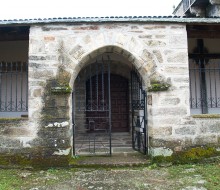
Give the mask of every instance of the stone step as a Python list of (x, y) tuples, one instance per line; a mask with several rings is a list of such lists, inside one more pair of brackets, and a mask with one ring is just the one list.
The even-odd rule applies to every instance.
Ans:
[[(109, 150), (110, 146), (109, 141), (109, 134), (107, 133), (89, 133), (91, 134), (85, 133), (81, 133), (83, 134), (77, 134), (76, 136), (75, 143), (75, 147), (77, 154), (82, 155), (89, 155), (94, 154), (99, 155), (103, 155), (109, 154)], [(112, 142), (111, 146), (112, 150), (112, 153), (116, 154), (119, 153), (133, 153), (135, 152), (132, 147), (132, 138), (130, 133), (126, 132), (122, 133), (112, 133)], [(95, 142), (94, 140), (95, 137)]]
[[(108, 154), (110, 153), (110, 151), (109, 147), (96, 147), (95, 149), (92, 147), (88, 148), (90, 147), (83, 147), (76, 149), (77, 156), (78, 155), (88, 155), (95, 154), (99, 155)], [(128, 147), (112, 147), (112, 154), (127, 153), (133, 153), (138, 152), (133, 149), (134, 148)]]
[[(106, 140), (100, 140), (92, 141), (94, 140), (81, 139), (81, 140), (79, 139), (77, 140), (76, 140), (75, 144), (78, 145), (76, 144), (81, 144), (85, 143), (83, 144), (96, 143), (109, 144), (110, 142)], [(122, 141), (124, 142), (118, 141), (112, 141), (111, 144), (114, 145), (131, 145), (132, 143), (132, 141)]]

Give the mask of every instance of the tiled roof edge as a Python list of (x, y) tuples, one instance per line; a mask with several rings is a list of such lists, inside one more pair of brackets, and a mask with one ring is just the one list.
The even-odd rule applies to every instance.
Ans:
[(220, 17), (214, 17), (204, 18), (196, 17), (192, 18), (173, 16), (122, 16), (110, 16), (106, 17), (66, 17), (60, 18), (62, 17), (54, 18), (48, 18), (28, 19), (24, 19), (0, 20), (0, 25), (14, 25), (25, 24), (29, 25), (34, 24), (38, 24), (59, 23), (95, 23), (116, 22), (165, 22), (186, 23), (220, 23)]

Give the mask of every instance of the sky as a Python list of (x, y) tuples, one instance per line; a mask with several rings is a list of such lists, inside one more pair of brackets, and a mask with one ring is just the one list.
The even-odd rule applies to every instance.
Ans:
[(177, 6), (181, 0), (107, 0), (109, 1), (103, 0), (2, 0), (1, 4), (0, 19), (8, 19), (43, 18), (71, 17), (85, 17), (118, 16), (165, 16), (172, 15), (173, 9), (173, 5)]

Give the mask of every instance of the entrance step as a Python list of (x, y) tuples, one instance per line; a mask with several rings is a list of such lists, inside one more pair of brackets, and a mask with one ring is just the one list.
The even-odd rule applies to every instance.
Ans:
[[(92, 134), (85, 133), (83, 134), (79, 134), (76, 136), (75, 143), (75, 150), (77, 155), (108, 155), (110, 151), (109, 135), (105, 133), (101, 134), (97, 134), (91, 133)], [(125, 153), (135, 153), (135, 152), (132, 147), (132, 138), (130, 134), (131, 133), (125, 132), (123, 133), (112, 133), (112, 137), (111, 146), (112, 154)]]
[(75, 160), (74, 161), (74, 165), (73, 163), (72, 167), (86, 167), (84, 166), (91, 167), (95, 167), (99, 166), (104, 167), (102, 166), (111, 167), (130, 166), (139, 166), (148, 165), (151, 163), (149, 158), (145, 155), (142, 154), (138, 152), (134, 152), (132, 153), (124, 153), (114, 154), (111, 156), (83, 156), (81, 160), (80, 155), (79, 158)]
[(112, 152), (113, 154), (118, 153), (118, 154), (121, 153), (136, 153), (136, 152), (133, 148), (129, 147), (112, 147)]

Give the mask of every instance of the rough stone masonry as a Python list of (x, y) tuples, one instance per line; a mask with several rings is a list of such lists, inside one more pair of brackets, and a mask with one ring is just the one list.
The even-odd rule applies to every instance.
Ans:
[[(29, 47), (29, 109), (28, 118), (24, 122), (20, 122), (15, 126), (10, 124), (6, 125), (1, 131), (1, 137), (0, 149), (2, 154), (7, 152), (14, 153), (17, 151), (22, 152), (31, 157), (36, 155), (45, 159), (52, 157), (56, 159), (62, 157), (67, 157), (71, 154), (72, 146), (72, 99), (71, 92), (63, 93), (51, 93), (51, 88), (56, 84), (63, 84), (67, 87), (73, 88), (74, 82), (78, 74), (83, 67), (88, 64), (90, 59), (110, 50), (114, 53), (126, 59), (138, 70), (145, 84), (146, 92), (153, 81), (157, 81), (166, 83), (170, 85), (168, 91), (154, 92), (148, 92), (148, 108), (147, 112), (148, 120), (149, 150), (150, 154), (154, 156), (161, 155), (169, 156), (174, 152), (188, 147), (206, 145), (208, 144), (218, 146), (220, 139), (219, 119), (194, 118), (190, 115), (189, 96), (189, 79), (188, 58), (187, 35), (185, 24), (173, 23), (136, 23), (106, 23), (76, 24), (38, 24), (30, 26)], [(34, 154), (29, 154), (33, 150)]]

